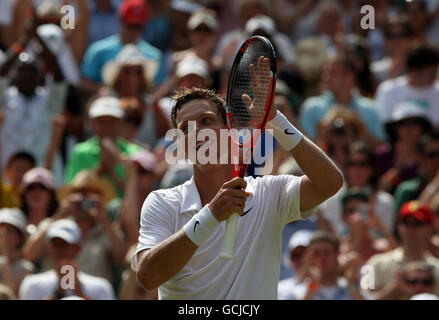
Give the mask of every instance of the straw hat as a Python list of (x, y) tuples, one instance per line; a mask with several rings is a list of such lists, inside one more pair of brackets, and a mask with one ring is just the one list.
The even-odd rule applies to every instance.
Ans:
[(100, 192), (105, 203), (107, 203), (111, 200), (116, 196), (115, 192), (111, 184), (104, 179), (98, 176), (94, 170), (89, 170), (85, 169), (76, 174), (71, 184), (64, 187), (59, 191), (59, 199), (62, 200), (68, 197), (69, 194), (73, 193), (78, 190), (85, 188), (95, 189)]
[(157, 72), (159, 67), (157, 61), (146, 58), (136, 45), (132, 44), (128, 44), (120, 51), (115, 60), (111, 60), (105, 64), (102, 70), (102, 77), (105, 84), (110, 87), (113, 87), (122, 67), (128, 65), (142, 65), (144, 72), (145, 80), (147, 84), (151, 84)]

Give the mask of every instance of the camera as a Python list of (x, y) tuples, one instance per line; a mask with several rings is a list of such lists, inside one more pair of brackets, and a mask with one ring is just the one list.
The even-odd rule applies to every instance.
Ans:
[(96, 202), (93, 200), (89, 198), (83, 198), (78, 204), (78, 208), (83, 211), (88, 211), (96, 206)]

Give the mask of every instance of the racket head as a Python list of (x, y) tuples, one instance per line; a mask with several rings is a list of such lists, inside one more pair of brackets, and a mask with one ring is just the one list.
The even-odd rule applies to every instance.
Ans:
[[(226, 112), (227, 116), (227, 125), (232, 142), (240, 147), (248, 150), (243, 154), (244, 160), (250, 157), (259, 136), (254, 135), (254, 129), (261, 129), (255, 132), (262, 133), (265, 127), (269, 113), (272, 107), (276, 82), (277, 60), (275, 51), (273, 46), (267, 38), (260, 36), (252, 36), (244, 42), (236, 54), (231, 70), (228, 83)], [(234, 169), (236, 175), (244, 176), (247, 166), (248, 165), (240, 164), (239, 172)], [(269, 60), (268, 62), (260, 63), (261, 56)], [(243, 99), (244, 95), (248, 95), (248, 99)]]

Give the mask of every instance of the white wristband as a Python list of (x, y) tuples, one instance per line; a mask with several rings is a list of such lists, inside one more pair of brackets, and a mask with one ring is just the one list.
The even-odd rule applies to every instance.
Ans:
[(183, 226), (183, 230), (192, 242), (193, 242), (199, 247), (207, 240), (213, 231), (220, 223), (213, 215), (207, 205), (196, 214), (192, 218), (192, 219)]
[(303, 138), (303, 134), (290, 123), (289, 121), (281, 112), (277, 111), (277, 114), (274, 119), (273, 119), (267, 123), (267, 128), (273, 130), (273, 134), (276, 139), (282, 146), (285, 150), (289, 151), (296, 147)]

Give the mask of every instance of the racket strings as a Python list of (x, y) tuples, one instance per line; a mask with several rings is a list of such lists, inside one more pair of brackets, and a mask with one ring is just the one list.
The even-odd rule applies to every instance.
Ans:
[[(230, 127), (240, 132), (244, 129), (255, 129), (259, 127), (263, 121), (266, 113), (266, 106), (270, 91), (270, 85), (272, 78), (272, 73), (269, 69), (264, 71), (258, 69), (258, 61), (261, 56), (271, 59), (271, 52), (267, 50), (263, 50), (261, 45), (256, 42), (252, 43), (242, 57), (235, 76), (234, 83), (230, 97), (231, 97), (229, 106), (231, 115)], [(252, 63), (257, 75), (256, 79), (252, 75), (249, 67)]]

